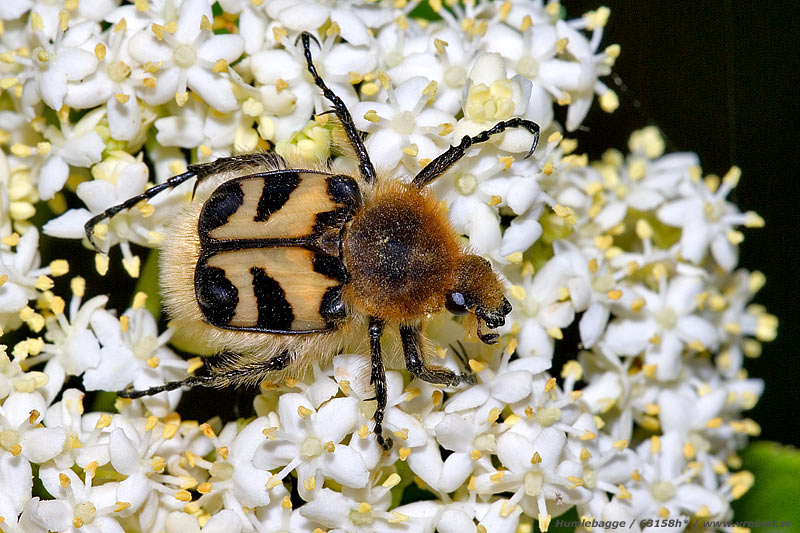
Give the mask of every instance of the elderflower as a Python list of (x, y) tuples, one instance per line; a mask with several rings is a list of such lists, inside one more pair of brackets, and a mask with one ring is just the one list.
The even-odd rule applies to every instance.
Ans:
[[(593, 106), (612, 113), (620, 101), (606, 83), (621, 48), (602, 39), (611, 12), (604, 6), (576, 17), (567, 1), (426, 1), (430, 19), (420, 19), (417, 0), (132, 0), (0, 0), (0, 397), (0, 528), (7, 532), (88, 531), (245, 532), (418, 531), (510, 533), (550, 527), (553, 518), (572, 510), (581, 517), (632, 522), (657, 517), (730, 519), (732, 502), (753, 485), (752, 473), (733, 470), (732, 458), (761, 428), (743, 415), (762, 395), (764, 382), (747, 374), (744, 363), (777, 335), (778, 319), (752, 300), (766, 281), (761, 273), (736, 268), (743, 229), (764, 225), (757, 213), (741, 212), (728, 198), (744, 172), (735, 166), (724, 177), (703, 174), (697, 154), (670, 153), (655, 126), (631, 133), (626, 153), (606, 147), (596, 131), (583, 132), (600, 160), (592, 161), (572, 136)], [(513, 127), (471, 147), (431, 187), (466, 248), (490, 260), (504, 283), (512, 309), (494, 347), (477, 342), (475, 317), (443, 314), (425, 320), (430, 343), (421, 346), (427, 362), (474, 375), (475, 382), (452, 387), (428, 383), (403, 371), (402, 342), (388, 334), (384, 340), (387, 391), (383, 431), (394, 447), (383, 451), (373, 433), (376, 397), (367, 343), (358, 338), (315, 360), (304, 376), (279, 376), (231, 413), (207, 408), (195, 398), (217, 398), (221, 392), (172, 390), (132, 401), (112, 392), (153, 387), (209, 371), (201, 358), (181, 353), (205, 350), (159, 316), (154, 257), (172, 220), (195, 201), (193, 179), (95, 224), (92, 239), (101, 252), (89, 250), (84, 226), (91, 218), (198, 164), (242, 153), (270, 151), (310, 168), (355, 169), (329, 103), (309, 74), (299, 33), (311, 32), (311, 55), (321, 77), (347, 106), (378, 171), (405, 181), (461, 140), (518, 116), (536, 122), (542, 131), (535, 151), (533, 133)], [(218, 183), (212, 179), (199, 184), (200, 195)], [(427, 499), (408, 501), (422, 489)]]

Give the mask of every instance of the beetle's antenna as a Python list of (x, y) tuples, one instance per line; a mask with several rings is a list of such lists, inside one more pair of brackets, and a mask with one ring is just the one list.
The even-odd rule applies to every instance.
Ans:
[(373, 183), (376, 178), (376, 172), (361, 138), (360, 134), (356, 128), (351, 115), (345, 104), (325, 83), (318, 73), (313, 61), (310, 48), (310, 43), (312, 39), (319, 44), (315, 37), (308, 32), (303, 32), (300, 36), (303, 46), (308, 70), (317, 86), (322, 90), (324, 97), (330, 101), (333, 106), (335, 114), (341, 123), (354, 150), (359, 160), (359, 168), (362, 179), (368, 183)]
[(422, 188), (439, 177), (464, 156), (469, 148), (475, 144), (488, 141), (491, 136), (504, 131), (509, 128), (524, 128), (534, 135), (534, 139), (531, 147), (525, 158), (529, 157), (534, 151), (538, 144), (540, 131), (539, 125), (531, 121), (520, 118), (512, 118), (512, 119), (500, 122), (491, 128), (472, 137), (464, 136), (459, 144), (451, 147), (428, 164), (415, 176), (413, 182), (418, 188)]

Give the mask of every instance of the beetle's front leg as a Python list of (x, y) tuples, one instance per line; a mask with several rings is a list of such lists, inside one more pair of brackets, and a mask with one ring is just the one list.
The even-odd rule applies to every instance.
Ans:
[(443, 366), (426, 364), (420, 352), (419, 346), (420, 342), (420, 331), (418, 326), (414, 326), (400, 325), (400, 333), (407, 369), (415, 376), (430, 383), (455, 386), (464, 383), (475, 384), (475, 378), (473, 374), (467, 372), (460, 374)]

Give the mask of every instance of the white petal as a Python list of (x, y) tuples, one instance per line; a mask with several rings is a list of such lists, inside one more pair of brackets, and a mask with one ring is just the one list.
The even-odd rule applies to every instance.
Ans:
[(105, 144), (100, 136), (96, 132), (92, 131), (83, 135), (69, 138), (61, 151), (61, 157), (70, 165), (82, 167), (88, 167), (97, 162), (100, 161)]
[(683, 199), (669, 202), (660, 207), (657, 212), (657, 217), (663, 222), (668, 225), (676, 227), (683, 227), (691, 218), (695, 218), (699, 215), (698, 211), (699, 205), (695, 198), (690, 199)]
[(714, 259), (721, 267), (727, 271), (731, 271), (738, 264), (738, 247), (730, 242), (724, 234), (720, 234), (711, 239), (711, 252)]
[(548, 360), (552, 358), (553, 348), (553, 339), (547, 333), (543, 327), (534, 320), (527, 320), (524, 324), (518, 339), (517, 353), (523, 357), (532, 357), (543, 358)]
[(510, 404), (518, 401), (529, 395), (531, 391), (532, 376), (529, 372), (522, 370), (505, 372), (499, 375), (490, 385), (491, 395), (498, 400)]
[(603, 333), (608, 322), (610, 312), (606, 306), (599, 303), (592, 303), (584, 313), (579, 323), (579, 329), (583, 345), (587, 348), (592, 347), (599, 339)]
[(120, 93), (129, 97), (128, 101), (123, 103), (114, 98), (110, 98), (107, 103), (107, 114), (110, 132), (112, 138), (118, 140), (129, 141), (135, 138), (139, 132), (141, 125), (141, 112), (138, 100), (133, 90), (125, 86)]
[(430, 439), (423, 448), (415, 448), (406, 460), (412, 471), (422, 479), (426, 483), (435, 488), (440, 477), (443, 465), (438, 445), (433, 439)]
[[(241, 532), (243, 526), (239, 517), (233, 510), (227, 509), (223, 509), (212, 516), (203, 527), (203, 533), (237, 533)], [(192, 519), (196, 521), (196, 518), (192, 517)]]
[(495, 211), (485, 204), (480, 203), (476, 207), (469, 228), (470, 244), (478, 252), (484, 254), (488, 254), (496, 250), (501, 240), (501, 234), (498, 217)]
[(297, 5), (288, 7), (280, 12), (279, 21), (291, 30), (302, 30), (314, 32), (318, 28), (329, 18), (330, 11), (327, 6), (315, 4), (314, 5), (304, 2), (298, 2)]
[(52, 198), (54, 194), (62, 189), (69, 175), (69, 168), (62, 158), (54, 155), (47, 158), (39, 173), (39, 183), (38, 188), (39, 194), (43, 200), (48, 200)]
[(313, 417), (313, 425), (316, 436), (326, 442), (331, 439), (335, 444), (338, 443), (349, 433), (355, 428), (358, 418), (358, 400), (351, 397), (345, 397), (341, 398), (335, 398), (322, 405), (317, 413)]
[(452, 492), (459, 488), (473, 471), (475, 463), (468, 453), (457, 452), (449, 455), (443, 464), (441, 474), (436, 488), (444, 492)]
[(604, 340), (612, 351), (620, 355), (637, 355), (649, 345), (649, 340), (652, 336), (654, 332), (654, 328), (648, 327), (640, 321), (626, 320), (612, 321), (608, 326), (604, 336)]
[(542, 234), (543, 230), (541, 225), (536, 219), (525, 217), (518, 217), (511, 221), (510, 225), (505, 231), (502, 238), (502, 242), (499, 253), (503, 256), (507, 256), (518, 251), (525, 251), (537, 241)]
[(326, 71), (329, 76), (345, 76), (350, 72), (366, 73), (374, 69), (377, 65), (376, 54), (375, 50), (352, 46), (348, 44), (340, 44), (335, 46), (328, 54), (324, 61)]
[(474, 386), (461, 390), (445, 403), (445, 413), (453, 413), (474, 408), (481, 405), (486, 402), (489, 396), (488, 387), (484, 386)]
[(23, 449), (22, 453), (31, 461), (35, 463), (43, 463), (54, 457), (60, 453), (66, 440), (66, 430), (63, 428), (35, 428), (25, 433), (20, 442)]
[(156, 132), (156, 140), (163, 146), (177, 146), (183, 148), (192, 148), (202, 143), (204, 139), (203, 130), (203, 121), (199, 116), (192, 114), (186, 114), (179, 116), (174, 116), (161, 118), (155, 121)]
[(262, 84), (269, 84), (274, 85), (278, 79), (294, 79), (300, 76), (302, 72), (302, 68), (294, 58), (285, 50), (264, 50), (256, 53), (251, 59), (251, 67), (254, 75), (257, 81)]
[(175, 40), (181, 43), (190, 44), (200, 35), (202, 17), (205, 16), (208, 21), (213, 21), (213, 16), (211, 8), (207, 0), (183, 0), (178, 18), (177, 28), (173, 36)]
[(266, 21), (260, 12), (259, 13), (248, 7), (244, 7), (239, 18), (239, 33), (244, 40), (246, 53), (252, 55), (261, 49), (263, 45), (266, 32)]
[(390, 170), (395, 168), (400, 160), (403, 148), (402, 137), (389, 128), (379, 130), (367, 138), (365, 145), (371, 159), (376, 167), (381, 169)]
[(23, 455), (14, 456), (10, 453), (3, 452), (0, 456), (0, 487), (3, 487), (3, 491), (9, 498), (12, 501), (17, 514), (21, 512), (25, 504), (31, 497), (31, 493), (33, 482), (32, 472), (30, 463)]
[(369, 473), (363, 458), (360, 454), (349, 446), (343, 445), (336, 445), (333, 453), (323, 452), (322, 465), (324, 475), (346, 486), (356, 488), (362, 488), (366, 486), (369, 478)]
[(339, 26), (340, 30), (340, 36), (348, 42), (357, 46), (368, 45), (370, 41), (369, 31), (363, 22), (348, 9), (337, 8), (331, 11), (330, 17), (332, 22), (336, 22)]
[(353, 501), (340, 493), (327, 488), (322, 488), (316, 495), (312, 501), (306, 503), (300, 507), (300, 514), (306, 518), (323, 526), (328, 528), (345, 527), (349, 526), (348, 516), (353, 506)]
[(706, 254), (710, 238), (709, 227), (704, 220), (697, 218), (693, 218), (683, 224), (680, 242), (680, 249), (682, 257), (691, 262), (698, 264), (702, 261)]
[(244, 41), (240, 36), (233, 34), (221, 34), (210, 38), (201, 44), (197, 49), (197, 56), (214, 64), (218, 59), (223, 59), (229, 63), (233, 63), (241, 56), (244, 51)]
[(454, 508), (449, 508), (443, 512), (436, 526), (436, 530), (442, 533), (461, 533), (475, 529), (475, 524), (472, 517), (460, 509)]
[(118, 428), (111, 432), (109, 439), (109, 450), (111, 458), (111, 463), (118, 472), (124, 475), (132, 475), (140, 471), (140, 462), (141, 458), (137, 449), (127, 436), (122, 428)]
[(189, 87), (200, 95), (206, 103), (218, 111), (223, 112), (229, 112), (237, 109), (237, 102), (232, 90), (230, 82), (226, 79), (218, 76), (198, 66), (195, 66), (188, 69), (187, 83)]
[(520, 215), (526, 212), (531, 206), (540, 193), (540, 190), (534, 179), (526, 177), (514, 177), (511, 181), (509, 188), (506, 195), (506, 201), (509, 207), (513, 210), (515, 214)]
[(691, 315), (682, 317), (678, 319), (677, 328), (680, 338), (686, 342), (699, 341), (705, 346), (709, 348), (714, 348), (718, 342), (717, 330), (712, 323), (705, 319), (695, 315)]
[(493, 53), (483, 53), (477, 57), (470, 72), (469, 77), (474, 84), (482, 83), (486, 85), (491, 85), (494, 81), (499, 80), (506, 79), (506, 70), (504, 60), (499, 54)]
[(68, 502), (61, 500), (47, 500), (39, 502), (38, 511), (38, 516), (50, 531), (64, 531), (70, 528), (72, 524), (70, 518), (73, 513)]
[(64, 99), (65, 105), (79, 109), (91, 108), (100, 105), (109, 99), (113, 92), (113, 86), (109, 78), (103, 75), (94, 75), (88, 79), (76, 84), (69, 84)]
[(32, 393), (14, 392), (5, 401), (3, 405), (4, 417), (5, 419), (4, 423), (13, 428), (18, 427), (24, 424), (27, 425), (30, 416), (30, 412), (34, 410), (42, 414), (46, 412), (47, 408), (44, 398), (38, 392)]
[(95, 71), (98, 65), (98, 61), (96, 57), (93, 53), (77, 48), (63, 48), (58, 54), (50, 68), (59, 71), (67, 81), (76, 81), (81, 80)]
[[(172, 65), (172, 48), (163, 41), (159, 41), (150, 30), (145, 30), (133, 35), (128, 41), (128, 51), (132, 58), (141, 63), (151, 61), (155, 64), (163, 63)], [(161, 83), (161, 77), (162, 73), (160, 72), (158, 78), (158, 83)]]

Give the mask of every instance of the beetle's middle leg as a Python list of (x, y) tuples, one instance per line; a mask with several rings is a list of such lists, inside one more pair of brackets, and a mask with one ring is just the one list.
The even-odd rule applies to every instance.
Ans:
[(385, 450), (391, 450), (393, 443), (391, 438), (384, 438), (382, 425), (385, 413), (385, 409), (387, 404), (387, 386), (385, 370), (381, 350), (380, 341), (384, 327), (384, 321), (374, 317), (370, 317), (369, 321), (368, 332), (370, 341), (371, 355), (371, 374), (370, 383), (374, 385), (377, 406), (374, 416), (375, 423), (374, 430), (378, 444)]

